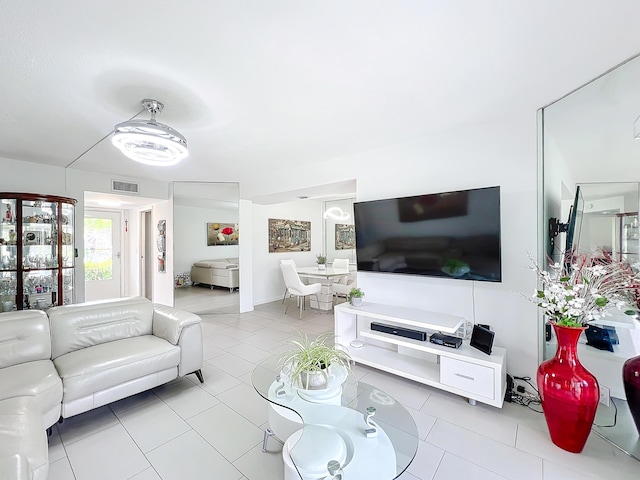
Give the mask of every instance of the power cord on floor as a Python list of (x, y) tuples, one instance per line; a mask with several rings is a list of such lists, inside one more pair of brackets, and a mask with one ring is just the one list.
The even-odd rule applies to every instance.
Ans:
[[(508, 374), (507, 386), (507, 391), (505, 395), (505, 401), (524, 406), (537, 413), (543, 413), (542, 410), (539, 410), (533, 407), (541, 404), (541, 402), (537, 388), (531, 383), (531, 377), (523, 377), (513, 376)], [(523, 385), (515, 385), (515, 380), (525, 381), (535, 392), (535, 394), (527, 392)]]

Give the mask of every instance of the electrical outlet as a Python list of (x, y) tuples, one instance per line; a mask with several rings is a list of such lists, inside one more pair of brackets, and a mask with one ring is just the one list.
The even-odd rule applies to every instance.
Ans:
[(600, 390), (600, 395), (599, 402), (608, 407), (610, 407), (610, 389), (602, 385), (599, 386)]

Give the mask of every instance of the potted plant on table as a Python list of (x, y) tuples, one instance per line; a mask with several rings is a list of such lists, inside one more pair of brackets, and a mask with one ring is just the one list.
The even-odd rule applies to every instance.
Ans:
[(364, 293), (360, 288), (356, 287), (355, 287), (350, 290), (350, 291), (348, 295), (348, 300), (352, 306), (358, 307), (362, 305), (364, 294)]
[(293, 340), (288, 342), (294, 347), (280, 356), (279, 363), (281, 364), (283, 373), (290, 379), (292, 385), (307, 390), (319, 390), (338, 386), (346, 379), (351, 366), (351, 358), (347, 351), (339, 344), (328, 345), (327, 341), (331, 339), (335, 340), (335, 335), (328, 333), (320, 335), (312, 341), (305, 332), (299, 340)]
[[(550, 270), (544, 270), (534, 263), (531, 268), (536, 272), (542, 289), (536, 289), (532, 299), (543, 311), (554, 329), (558, 345), (556, 355), (540, 365), (536, 376), (545, 417), (553, 443), (565, 450), (575, 453), (581, 453), (588, 438), (599, 400), (599, 388), (596, 378), (581, 365), (577, 353), (577, 340), (589, 323), (612, 314), (608, 311), (614, 306), (622, 310), (629, 302), (630, 294), (638, 283), (637, 276), (628, 264), (616, 260), (609, 255), (603, 253), (596, 255), (573, 255), (563, 258), (563, 262), (549, 265)], [(626, 310), (626, 314), (633, 314), (635, 310)]]
[(326, 270), (326, 256), (322, 255), (323, 254), (320, 254), (316, 255), (316, 262), (319, 270)]

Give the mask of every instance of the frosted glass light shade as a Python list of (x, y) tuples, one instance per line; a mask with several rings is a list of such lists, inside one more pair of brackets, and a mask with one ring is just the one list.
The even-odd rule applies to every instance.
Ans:
[(155, 100), (146, 99), (141, 102), (153, 117), (149, 120), (130, 120), (115, 125), (111, 143), (129, 158), (140, 163), (155, 166), (169, 166), (177, 163), (188, 155), (186, 138), (174, 129), (168, 126), (155, 121), (155, 115), (162, 111), (163, 104)]

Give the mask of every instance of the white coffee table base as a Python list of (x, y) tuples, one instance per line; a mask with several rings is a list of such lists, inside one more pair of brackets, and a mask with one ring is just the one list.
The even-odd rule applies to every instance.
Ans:
[[(368, 438), (364, 433), (365, 425), (362, 413), (348, 408), (341, 408), (343, 416), (340, 422), (340, 427), (328, 425), (322, 425), (338, 433), (345, 441), (347, 448), (347, 458), (342, 466), (343, 480), (356, 479), (373, 479), (377, 478), (392, 479), (397, 475), (396, 456), (394, 448), (387, 434), (378, 426), (377, 436)], [(301, 477), (293, 463), (290, 453), (303, 434), (303, 430), (298, 430), (286, 440), (282, 451), (284, 466), (284, 480), (323, 480), (333, 478), (328, 471), (319, 476)], [(304, 470), (302, 464), (299, 469)]]

